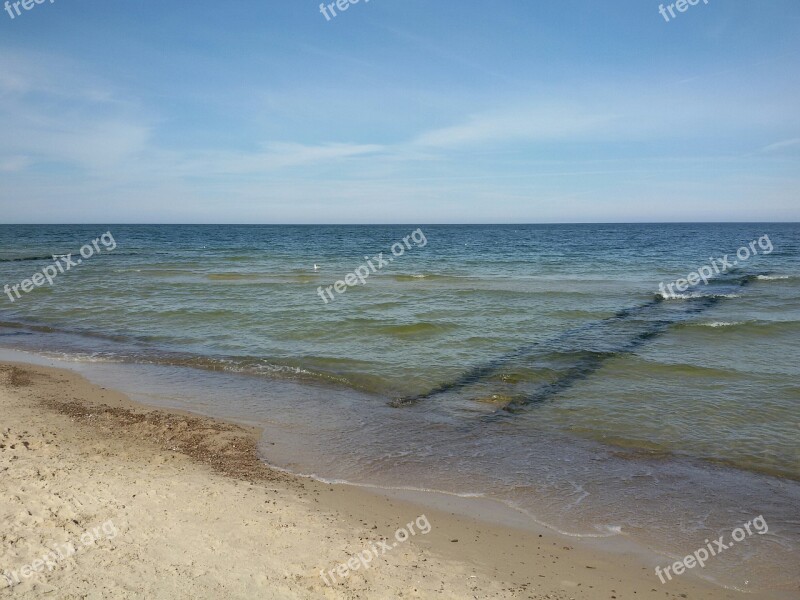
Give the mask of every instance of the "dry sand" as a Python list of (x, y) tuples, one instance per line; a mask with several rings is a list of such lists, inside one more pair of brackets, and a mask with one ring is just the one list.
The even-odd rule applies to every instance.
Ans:
[[(274, 472), (257, 460), (256, 446), (260, 431), (197, 416), (156, 410), (133, 403), (122, 394), (95, 386), (67, 370), (0, 362), (0, 571), (16, 571), (20, 582), (11, 586), (0, 576), (0, 597), (25, 598), (550, 598), (555, 599), (742, 598), (737, 594), (688, 576), (664, 586), (638, 557), (578, 546), (551, 532), (528, 533), (377, 495), (352, 486), (331, 486)], [(384, 538), (393, 544), (395, 531), (424, 514), (431, 526), (430, 534), (417, 534), (330, 587), (321, 580), (320, 570), (330, 571)], [(27, 564), (39, 569), (28, 578), (21, 575)], [(48, 564), (33, 562), (55, 548)], [(70, 557), (63, 551), (70, 542), (78, 551)]]

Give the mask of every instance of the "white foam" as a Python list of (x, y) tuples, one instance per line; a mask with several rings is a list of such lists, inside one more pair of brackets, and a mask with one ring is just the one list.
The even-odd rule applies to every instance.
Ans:
[(730, 298), (736, 298), (741, 296), (735, 293), (710, 293), (706, 294), (698, 292), (677, 293), (673, 294), (660, 292), (656, 294), (665, 300), (683, 300), (695, 298), (711, 297)]
[(271, 469), (291, 475), (316, 481), (330, 485), (347, 485), (355, 487), (388, 491), (406, 491), (424, 493), (432, 493), (457, 497), (462, 498), (484, 498), (486, 494), (475, 492), (466, 492), (462, 493), (445, 491), (437, 489), (408, 486), (385, 486), (374, 484), (360, 483), (342, 479), (335, 479), (327, 478), (314, 474), (303, 473), (280, 467), (266, 461), (262, 457), (261, 461), (268, 465)]
[(594, 528), (598, 533), (582, 533), (565, 531), (536, 517), (529, 511), (512, 502), (498, 498), (487, 497), (484, 493), (472, 492), (453, 492), (437, 489), (406, 486), (387, 486), (349, 481), (350, 480), (325, 478), (315, 474), (307, 474), (280, 467), (267, 461), (262, 456), (261, 460), (271, 468), (277, 471), (300, 477), (309, 479), (329, 485), (345, 485), (362, 488), (387, 491), (406, 491), (418, 493), (425, 493), (449, 496), (468, 499), (486, 499), (496, 502), (524, 515), (537, 525), (544, 527), (566, 537), (581, 538), (604, 538), (625, 535), (620, 525), (595, 524)]

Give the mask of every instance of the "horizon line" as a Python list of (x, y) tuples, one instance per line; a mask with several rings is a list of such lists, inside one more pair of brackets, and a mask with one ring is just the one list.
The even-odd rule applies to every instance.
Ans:
[(361, 226), (365, 227), (408, 226), (532, 226), (559, 225), (728, 225), (761, 224), (800, 224), (800, 221), (754, 221), (745, 220), (741, 221), (593, 221), (553, 222), (469, 222), (462, 223), (448, 222), (433, 222), (423, 223), (415, 222), (379, 223), (322, 223), (260, 222), (256, 223), (218, 222), (105, 222), (107, 221), (64, 223), (60, 222), (48, 223), (0, 223), (0, 227), (23, 226), (83, 226), (106, 225), (133, 226), (237, 226), (241, 227), (250, 226), (254, 227), (263, 226), (322, 227), (344, 227)]

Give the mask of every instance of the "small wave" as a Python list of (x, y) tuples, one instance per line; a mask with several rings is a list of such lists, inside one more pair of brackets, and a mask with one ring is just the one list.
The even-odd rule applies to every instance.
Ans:
[(388, 276), (396, 281), (401, 282), (408, 282), (426, 280), (445, 282), (449, 281), (454, 282), (462, 283), (466, 280), (473, 279), (478, 280), (479, 278), (470, 276), (462, 275), (431, 273), (417, 273), (415, 274), (408, 273), (404, 274), (396, 274)]
[(287, 273), (263, 273), (231, 272), (211, 273), (203, 275), (199, 274), (209, 281), (232, 282), (243, 282), (243, 284), (261, 283), (266, 284), (291, 283), (303, 283), (318, 282), (321, 274), (312, 272), (302, 272), (295, 271)]
[(269, 359), (252, 357), (222, 357), (162, 354), (146, 356), (131, 356), (135, 362), (195, 368), (211, 371), (217, 371), (288, 378), (293, 379), (303, 379), (311, 381), (325, 381), (353, 387), (347, 378), (338, 374), (290, 364), (283, 364)]
[(561, 535), (566, 537), (579, 538), (603, 538), (628, 535), (623, 532), (622, 527), (618, 525), (600, 524), (595, 524), (593, 527), (597, 533), (579, 532), (570, 532), (559, 528), (550, 523), (540, 520), (530, 511), (524, 508), (515, 502), (497, 499), (497, 501), (527, 516), (534, 522), (539, 525), (555, 531)]
[(673, 294), (659, 292), (655, 295), (662, 300), (683, 300), (699, 298), (736, 298), (740, 297), (740, 294), (734, 293), (707, 293), (695, 292), (677, 293)]
[(452, 324), (444, 323), (419, 322), (417, 323), (380, 326), (375, 329), (379, 332), (397, 336), (409, 336), (442, 333), (456, 328), (457, 326)]
[(775, 280), (787, 280), (791, 278), (789, 275), (759, 275), (755, 278), (758, 280), (770, 281)]
[(194, 271), (183, 269), (170, 269), (146, 268), (135, 271), (147, 276), (159, 277), (182, 276), (190, 276), (194, 274)]
[[(67, 349), (49, 351), (44, 354), (69, 362), (101, 362), (147, 364), (191, 368), (209, 371), (218, 371), (280, 379), (300, 380), (315, 383), (325, 383), (348, 388), (373, 391), (374, 382), (370, 380), (360, 381), (357, 377), (340, 373), (336, 365), (329, 364), (327, 368), (314, 366), (322, 360), (309, 357), (307, 366), (271, 358), (248, 356), (209, 356), (157, 350), (153, 348), (145, 349), (133, 349), (129, 346), (115, 350), (99, 352), (86, 352), (71, 346)], [(0, 321), (0, 336), (25, 335), (30, 333), (61, 334), (125, 343), (150, 341), (148, 336), (138, 336), (102, 333), (93, 331), (59, 328), (18, 322)], [(216, 311), (221, 315), (226, 311)]]
[(113, 356), (109, 354), (74, 352), (52, 351), (43, 351), (39, 353), (46, 357), (53, 358), (62, 362), (79, 363), (124, 363), (125, 361), (121, 358)]
[(257, 274), (237, 273), (214, 273), (206, 275), (206, 278), (210, 280), (229, 281), (258, 279), (261, 276)]
[(677, 325), (676, 329), (710, 328), (715, 329), (719, 329), (723, 328), (727, 331), (733, 332), (744, 333), (751, 335), (768, 336), (793, 333), (800, 327), (800, 322), (791, 320), (778, 320), (774, 321), (762, 320), (750, 320), (748, 321), (723, 321), (691, 322)]
[(314, 473), (305, 473), (278, 466), (269, 462), (266, 458), (262, 456), (261, 461), (272, 469), (284, 473), (298, 477), (312, 480), (329, 485), (344, 485), (356, 487), (386, 491), (406, 491), (422, 493), (429, 493), (438, 494), (462, 498), (485, 498), (486, 494), (478, 492), (451, 492), (439, 489), (408, 486), (390, 486), (366, 483), (361, 483), (343, 479), (335, 478), (326, 478)]
[(262, 455), (261, 460), (274, 470), (295, 476), (320, 482), (329, 485), (344, 485), (386, 492), (398, 491), (440, 495), (468, 499), (484, 499), (493, 501), (519, 513), (523, 514), (539, 526), (544, 527), (566, 537), (581, 538), (603, 538), (624, 535), (621, 526), (615, 525), (595, 525), (594, 528), (598, 533), (582, 533), (565, 531), (551, 524), (536, 518), (530, 511), (523, 508), (517, 504), (500, 498), (492, 497), (480, 492), (453, 492), (440, 489), (409, 486), (391, 486), (357, 482), (341, 479), (326, 478), (319, 475), (299, 472), (272, 464)]
[(400, 274), (393, 277), (395, 281), (402, 282), (406, 282), (424, 279), (428, 279), (434, 277), (430, 275), (420, 274)]

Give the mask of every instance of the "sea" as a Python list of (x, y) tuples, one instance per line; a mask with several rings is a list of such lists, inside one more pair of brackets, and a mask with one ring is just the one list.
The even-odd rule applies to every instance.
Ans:
[(484, 519), (505, 514), (589, 543), (636, 545), (653, 565), (667, 565), (760, 516), (769, 532), (748, 535), (692, 573), (731, 589), (797, 594), (800, 585), (800, 223), (673, 223), (667, 224), (473, 225), (0, 225), (0, 327), (2, 358), (55, 361), (151, 405), (187, 410), (263, 427), (262, 459), (274, 467), (324, 481), (456, 499)]

